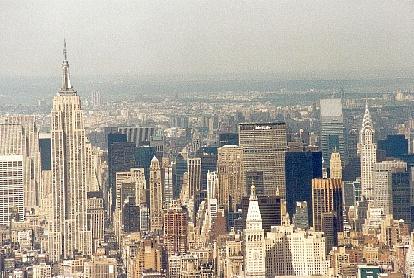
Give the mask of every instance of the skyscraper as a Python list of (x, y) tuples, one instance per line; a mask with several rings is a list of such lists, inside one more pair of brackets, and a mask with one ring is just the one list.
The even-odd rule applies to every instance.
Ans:
[(187, 241), (188, 233), (188, 219), (187, 210), (178, 203), (173, 202), (172, 206), (167, 209), (164, 214), (164, 235), (167, 251), (169, 255), (180, 254), (185, 254), (188, 250), (188, 239)]
[(234, 145), (226, 145), (218, 149), (218, 162), (217, 167), (219, 182), (217, 193), (218, 205), (223, 207), (227, 213), (227, 211), (237, 211), (237, 206), (240, 206), (244, 189), (243, 160), (242, 161), (243, 153), (242, 148)]
[(362, 195), (368, 199), (368, 200), (372, 200), (373, 188), (373, 167), (376, 160), (376, 145), (373, 140), (375, 131), (373, 125), (369, 111), (367, 102), (363, 119), (362, 126), (360, 133), (360, 137), (358, 147), (358, 151), (360, 156), (361, 172), (361, 183)]
[(197, 208), (199, 203), (205, 199), (207, 195), (206, 191), (207, 189), (207, 174), (210, 170), (210, 172), (216, 171), (217, 167), (217, 147), (200, 147), (196, 155), (198, 157), (201, 159), (201, 186), (197, 196)]
[(64, 58), (62, 66), (63, 71), (62, 86), (53, 100), (53, 106), (51, 114), (52, 185), (52, 219), (50, 219), (49, 236), (49, 244), (50, 260), (57, 261), (64, 259), (73, 258), (76, 253), (85, 254), (91, 254), (91, 232), (87, 230), (87, 201), (86, 168), (85, 170), (86, 154), (85, 144), (86, 140), (80, 98), (70, 83), (69, 66), (66, 53), (66, 41), (64, 44)]
[[(122, 172), (117, 172), (116, 175), (115, 205), (113, 216), (114, 230), (118, 240), (120, 242), (123, 231), (124, 222), (124, 212), (125, 204), (129, 204), (128, 209), (133, 210), (135, 209), (135, 206), (146, 206), (146, 188), (147, 190), (146, 182), (144, 174), (144, 169), (140, 168), (132, 168), (128, 171)], [(135, 214), (134, 218), (141, 220), (141, 214)]]
[(109, 187), (111, 194), (111, 211), (113, 212), (116, 206), (115, 202), (116, 198), (116, 178), (117, 172), (121, 172), (128, 171), (132, 168), (136, 166), (135, 153), (135, 144), (131, 142), (127, 142), (126, 134), (114, 133), (109, 133), (108, 136), (108, 167)]
[(151, 231), (155, 231), (158, 232), (162, 231), (163, 223), (163, 202), (161, 172), (159, 160), (154, 156), (151, 162), (150, 171), (150, 180), (149, 184), (150, 196), (150, 227)]
[[(243, 167), (246, 184), (245, 195), (248, 195), (248, 190), (254, 181), (258, 193), (268, 195), (275, 195), (279, 193), (281, 197), (285, 197), (285, 152), (287, 148), (286, 123), (254, 123), (250, 124), (244, 123), (239, 125), (239, 144), (243, 151)], [(258, 180), (253, 181), (252, 178)]]
[(246, 229), (244, 230), (245, 250), (244, 249), (245, 266), (244, 268), (246, 277), (265, 277), (265, 270), (266, 252), (264, 231), (262, 228), (262, 221), (259, 206), (257, 199), (255, 186), (253, 185), (251, 188), (251, 192), (249, 200), (249, 204), (246, 221)]
[[(24, 221), (24, 172), (25, 168), (24, 163), (24, 157), (22, 153), (22, 127), (18, 125), (0, 125), (0, 133), (2, 149), (0, 151), (0, 225), (9, 225), (12, 212), (13, 213), (17, 213), (19, 219)], [(15, 138), (6, 145), (5, 138)], [(3, 149), (8, 145), (8, 150)]]
[(169, 159), (163, 158), (162, 161), (162, 166), (161, 170), (162, 174), (163, 196), (163, 207), (167, 209), (173, 200), (173, 169), (170, 163)]
[(87, 192), (87, 204), (88, 202), (87, 214), (88, 228), (92, 233), (92, 238), (94, 250), (95, 250), (98, 245), (103, 242), (104, 238), (104, 229), (105, 211), (104, 206), (103, 197), (101, 192)]
[(330, 178), (333, 178), (342, 179), (342, 164), (341, 157), (339, 152), (333, 151), (335, 152), (332, 152), (330, 160)]
[[(406, 172), (407, 167), (407, 163), (402, 161), (396, 160), (391, 161), (384, 161), (375, 163), (374, 162), (372, 172), (373, 185), (374, 189), (371, 196), (373, 201), (372, 206), (375, 208), (382, 208), (385, 214), (393, 214), (393, 193), (398, 191), (394, 191), (394, 187), (393, 181), (396, 181), (395, 187), (402, 189), (401, 185), (402, 178), (401, 174)], [(410, 208), (410, 202), (408, 202), (404, 204), (401, 204), (407, 208)], [(408, 192), (404, 193), (409, 196), (411, 193), (408, 184)], [(399, 203), (399, 200), (395, 199), (396, 203)], [(399, 176), (395, 174), (400, 173)], [(408, 218), (403, 220), (409, 220)], [(399, 196), (400, 198), (403, 196)]]
[(198, 195), (201, 189), (201, 158), (189, 158), (187, 162), (188, 183), (189, 193), (189, 197), (190, 199), (194, 199), (194, 201), (196, 201), (195, 199)]
[(385, 156), (388, 157), (397, 157), (408, 154), (408, 139), (406, 139), (404, 134), (391, 134), (393, 135), (388, 134), (386, 139), (380, 140), (378, 140), (378, 150), (384, 151)]
[(307, 204), (309, 224), (311, 225), (313, 220), (312, 215), (312, 178), (322, 178), (322, 152), (306, 152), (302, 151), (298, 152), (290, 152), (290, 151), (286, 153), (286, 158), (285, 162), (286, 168), (286, 203), (287, 211), (291, 218), (295, 213), (297, 202), (307, 201)]
[[(19, 125), (22, 129), (22, 143), (21, 155), (23, 155), (24, 165), (23, 164), (24, 170), (24, 205), (26, 209), (32, 208), (40, 205), (40, 200), (39, 191), (41, 180), (41, 167), (39, 139), (39, 130), (35, 122), (35, 118), (33, 116), (23, 115), (15, 115), (13, 116), (8, 116), (1, 119), (5, 126), (9, 125)], [(7, 148), (10, 140), (6, 138), (7, 134), (3, 133), (0, 137), (0, 143), (2, 144), (2, 148)]]
[(336, 226), (338, 231), (343, 231), (343, 212), (342, 189), (342, 181), (339, 179), (328, 178), (328, 179), (312, 179), (313, 213), (313, 226), (316, 231), (322, 231), (322, 224), (323, 214), (326, 213), (335, 212), (337, 217), (336, 220)]
[(330, 157), (333, 151), (336, 149), (344, 160), (344, 125), (343, 118), (342, 103), (341, 99), (320, 99), (320, 110), (321, 132), (321, 148), (324, 161), (329, 165)]

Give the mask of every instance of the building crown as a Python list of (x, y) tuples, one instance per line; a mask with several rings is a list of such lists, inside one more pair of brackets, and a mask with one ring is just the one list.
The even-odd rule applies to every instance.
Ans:
[(71, 84), (70, 80), (69, 63), (67, 59), (67, 55), (66, 40), (64, 39), (63, 55), (62, 72), (63, 70), (62, 77), (62, 85), (60, 90), (60, 94), (76, 94), (76, 92), (73, 88)]

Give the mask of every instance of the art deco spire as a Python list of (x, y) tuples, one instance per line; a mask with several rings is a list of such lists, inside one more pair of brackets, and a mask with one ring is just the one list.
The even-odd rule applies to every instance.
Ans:
[(64, 44), (63, 53), (64, 59), (62, 65), (63, 74), (62, 79), (62, 83), (61, 92), (63, 92), (72, 91), (72, 87), (70, 82), (69, 65), (67, 58), (66, 41), (64, 38)]
[(362, 128), (368, 128), (366, 127), (373, 128), (373, 125), (369, 110), (368, 105), (368, 101), (366, 101), (365, 110), (364, 116), (363, 117)]
[(363, 118), (362, 125), (360, 132), (360, 144), (363, 144), (368, 141), (371, 142), (372, 142), (373, 138), (373, 135), (375, 132), (372, 121), (368, 106), (368, 102), (366, 100), (365, 110)]

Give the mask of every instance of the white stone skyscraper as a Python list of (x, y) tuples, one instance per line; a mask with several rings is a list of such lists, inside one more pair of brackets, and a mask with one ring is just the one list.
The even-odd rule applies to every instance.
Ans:
[(249, 200), (249, 204), (248, 211), (246, 219), (246, 228), (244, 231), (245, 251), (244, 253), (245, 277), (265, 277), (265, 269), (266, 271), (265, 262), (266, 257), (265, 240), (264, 231), (262, 227), (262, 220), (257, 197), (256, 193), (256, 189), (253, 184), (251, 187), (251, 194)]
[(53, 105), (51, 115), (51, 141), (52, 163), (52, 208), (49, 231), (49, 245), (50, 259), (55, 262), (64, 259), (73, 258), (75, 254), (82, 254), (86, 255), (91, 253), (91, 232), (87, 230), (87, 192), (86, 177), (87, 173), (86, 164), (86, 149), (85, 145), (86, 141), (80, 98), (70, 83), (69, 68), (66, 52), (66, 41), (63, 50), (64, 58), (62, 66), (63, 71), (62, 80), (62, 87), (53, 99)]
[(366, 103), (365, 111), (362, 124), (362, 127), (360, 131), (360, 137), (358, 147), (358, 152), (360, 156), (361, 172), (361, 185), (362, 195), (370, 200), (372, 199), (373, 183), (373, 167), (376, 160), (376, 151), (377, 147), (373, 140), (374, 135), (375, 131), (368, 107), (368, 103)]

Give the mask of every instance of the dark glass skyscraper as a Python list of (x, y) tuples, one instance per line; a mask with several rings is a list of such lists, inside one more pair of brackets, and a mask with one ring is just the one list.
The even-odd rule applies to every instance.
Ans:
[(385, 156), (388, 157), (399, 157), (399, 156), (408, 154), (408, 141), (403, 134), (396, 134), (392, 135), (388, 135), (386, 139), (378, 141), (378, 150), (381, 150), (385, 152)]
[(413, 219), (414, 221), (411, 211), (414, 211), (412, 208), (411, 194), (410, 177), (410, 173), (407, 171), (403, 171), (399, 172), (397, 171), (394, 173), (392, 173), (392, 187), (391, 191), (392, 197), (392, 210), (393, 218), (397, 220), (403, 219), (405, 223), (412, 225)]
[(306, 201), (308, 206), (308, 218), (312, 226), (312, 178), (322, 178), (322, 152), (286, 152), (285, 164), (286, 172), (286, 201), (287, 211), (292, 218), (296, 208), (296, 202)]
[(140, 146), (142, 147), (137, 147), (135, 150), (135, 159), (136, 167), (139, 168), (143, 168), (147, 184), (149, 184), (149, 177), (151, 161), (153, 158), (157, 153), (157, 151), (155, 147), (145, 146)]
[(51, 170), (51, 139), (50, 137), (48, 138), (39, 138), (39, 144), (41, 163), (41, 170)]
[(219, 136), (219, 147), (221, 147), (225, 145), (238, 145), (239, 137), (237, 133), (220, 133)]
[(182, 187), (184, 174), (187, 170), (187, 160), (180, 154), (178, 154), (175, 160), (175, 164), (173, 166), (173, 198), (175, 199), (179, 197)]
[(117, 133), (108, 134), (108, 168), (109, 186), (111, 191), (112, 201), (112, 210), (115, 209), (116, 192), (115, 188), (116, 184), (116, 172), (127, 171), (136, 166), (135, 157), (135, 144), (131, 142), (126, 142), (126, 135)]

